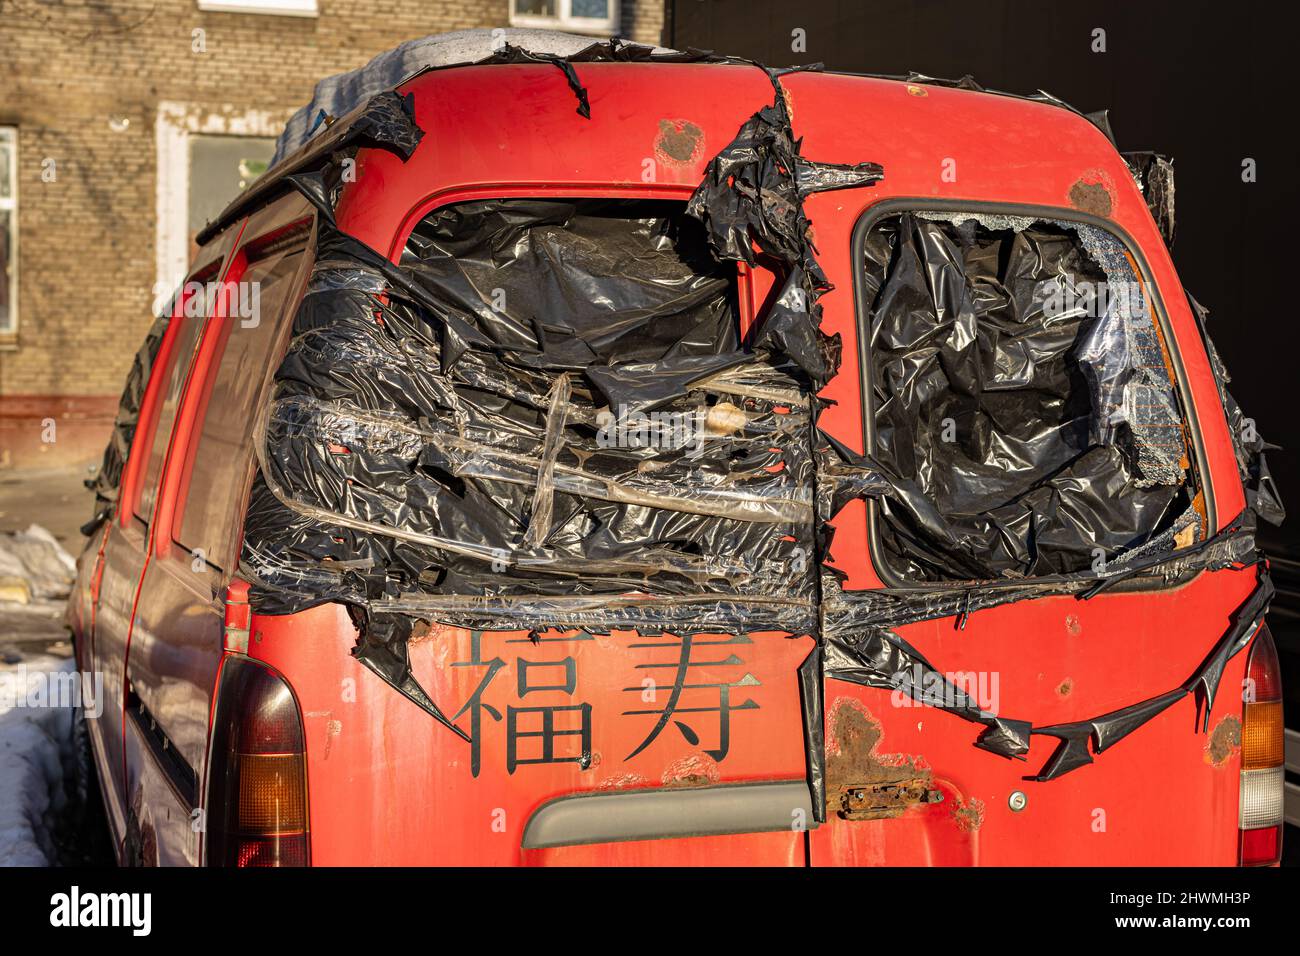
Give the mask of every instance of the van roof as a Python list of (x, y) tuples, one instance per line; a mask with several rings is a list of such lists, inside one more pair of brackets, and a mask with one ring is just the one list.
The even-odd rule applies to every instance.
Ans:
[[(552, 185), (614, 183), (695, 186), (710, 158), (729, 143), (744, 120), (773, 101), (774, 89), (768, 73), (752, 64), (729, 62), (575, 62), (570, 64), (590, 103), (590, 119), (578, 115), (576, 93), (555, 63), (499, 63), (431, 69), (402, 82), (397, 92), (414, 95), (416, 124), (427, 134), (408, 163), (416, 177), (462, 165), (468, 182)], [(926, 77), (891, 78), (800, 69), (775, 73), (788, 101), (794, 131), (808, 160), (837, 163), (877, 162), (885, 166), (885, 191), (893, 195), (1066, 207), (1108, 218), (1124, 196), (1141, 203), (1137, 189), (1115, 188), (1132, 175), (1110, 140), (1104, 121), (1083, 115), (1046, 94), (1029, 98), (978, 90), (968, 78), (955, 84)], [(203, 244), (241, 215), (283, 190), (289, 174), (317, 167), (342, 142), (364, 107), (337, 121), (282, 162), (227, 207), (197, 238)]]

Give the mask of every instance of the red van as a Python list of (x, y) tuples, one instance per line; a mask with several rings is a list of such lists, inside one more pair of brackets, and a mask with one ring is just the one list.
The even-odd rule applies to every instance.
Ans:
[(489, 62), (425, 71), (328, 126), (240, 198), (202, 236), (193, 271), (138, 353), (97, 488), (101, 499), (69, 610), (80, 668), (103, 672), (106, 705), (87, 733), (120, 862), (150, 865), (1242, 865), (1276, 863), (1281, 844), (1282, 724), (1277, 659), (1263, 619), (1272, 587), (1253, 541), (1254, 516), (1278, 517), (1258, 438), (1223, 388), (1226, 379), (1154, 220), (1165, 164), (1128, 165), (1100, 127), (1062, 104), (911, 80), (766, 69), (699, 54), (647, 55), (610, 43), (562, 60), (510, 50)]

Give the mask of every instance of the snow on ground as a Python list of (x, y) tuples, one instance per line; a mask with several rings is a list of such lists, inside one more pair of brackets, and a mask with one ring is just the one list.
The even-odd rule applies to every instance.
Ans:
[(46, 654), (21, 654), (21, 662), (0, 664), (0, 866), (45, 866), (57, 861), (53, 831), (58, 815), (68, 803), (64, 785), (66, 768), (72, 766), (72, 732), (73, 710), (68, 701), (52, 701), (40, 690), (51, 686), (50, 674), (72, 671), (72, 659), (62, 659)]
[(75, 563), (51, 534), (36, 524), (24, 531), (0, 535), (0, 866), (40, 866), (57, 862), (54, 828), (59, 815), (67, 807), (66, 774), (73, 764), (72, 731), (75, 699), (65, 691), (69, 684), (60, 675), (73, 671), (62, 623), (63, 603), (75, 574)]

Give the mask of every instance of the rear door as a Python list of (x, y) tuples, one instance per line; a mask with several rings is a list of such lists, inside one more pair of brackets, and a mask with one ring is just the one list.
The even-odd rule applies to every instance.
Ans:
[[(799, 669), (813, 647), (812, 639), (768, 631), (723, 633), (730, 619), (710, 633), (667, 627), (663, 630), (489, 630), (419, 625), (409, 647), (413, 675), (468, 739), (460, 739), (355, 661), (356, 628), (342, 607), (328, 604), (284, 618), (255, 616), (249, 654), (271, 663), (290, 682), (301, 704), (307, 748), (313, 864), (610, 865), (804, 865), (810, 815)], [(740, 322), (745, 325), (772, 288), (772, 274), (747, 270), (739, 278)], [(788, 398), (750, 394), (735, 384), (709, 398), (732, 401), (765, 422)], [(329, 466), (343, 469), (362, 438), (338, 433), (329, 443)], [(312, 287), (327, 290), (337, 282), (337, 264), (320, 263)], [(450, 207), (458, 197), (445, 194), (437, 201)], [(358, 469), (358, 487), (371, 477)], [(407, 221), (429, 213), (428, 203)]]
[[(864, 687), (829, 666), (824, 688), (828, 824), (810, 834), (813, 862), (822, 865), (1229, 865), (1235, 863), (1242, 654), (1229, 664), (1207, 719), (1202, 696), (1178, 693), (1233, 623), (1233, 614), (1255, 587), (1254, 569), (1139, 576), (1087, 598), (1051, 593), (1065, 571), (1099, 571), (1125, 549), (1104, 536), (1129, 518), (1128, 544), (1157, 539), (1171, 513), (1179, 513), (1169, 546), (1183, 549), (1233, 521), (1240, 487), (1220, 490), (1232, 513), (1217, 508), (1207, 479), (1201, 418), (1215, 426), (1209, 440), (1223, 441), (1221, 410), (1189, 408), (1179, 352), (1202, 346), (1172, 338), (1165, 308), (1139, 249), (1098, 222), (1061, 210), (950, 210), (920, 201), (897, 201), (864, 215), (854, 243), (866, 451), (891, 469), (914, 499), (905, 507), (895, 498), (850, 502), (834, 519), (833, 563), (846, 572), (845, 595), (859, 607), (913, 604), (900, 622), (876, 619), (991, 715), (1030, 722), (1035, 729), (1068, 727), (1169, 693), (1168, 704), (1101, 754), (1090, 739), (1076, 769), (1052, 772), (1064, 736), (1035, 733), (1023, 758), (1009, 759), (975, 746), (985, 726), (962, 719), (941, 697), (919, 702), (905, 685), (926, 676), (900, 670), (894, 687)], [(1128, 314), (1092, 369), (1148, 376), (1152, 391), (1133, 390), (1111, 416), (1128, 416), (1111, 449), (1135, 440), (1174, 469), (1181, 499), (1137, 516), (1124, 509), (1147, 490), (1114, 464), (1080, 475), (1090, 438), (1063, 409), (1099, 383), (1084, 376), (1051, 384), (1042, 369), (1059, 358), (1066, 369), (1088, 343), (1087, 334), (1118, 315), (1113, 301), (1052, 320), (1030, 293), (1033, 268), (1017, 275), (1016, 256), (1036, 242), (1039, 266), (1048, 246), (1099, 228), (1075, 266), (1109, 248), (1108, 268), (1128, 266), (1150, 308), (1149, 321)], [(1022, 481), (992, 523), (999, 529), (983, 556), (954, 545), (1002, 482)], [(1024, 333), (1025, 324), (1080, 324), (1055, 346)], [(1057, 545), (1072, 529), (1093, 560), (1072, 568)], [(1015, 599), (971, 612), (969, 601), (1000, 590)], [(1057, 425), (1026, 437), (1020, 425), (1056, 416)], [(1058, 439), (1073, 443), (1058, 461), (1041, 447)], [(1029, 574), (1005, 570), (1022, 545)], [(1172, 419), (1158, 397), (1161, 387), (1177, 397)], [(1029, 213), (1010, 227), (986, 213)], [(871, 231), (892, 220), (897, 228), (888, 243)], [(965, 575), (935, 571), (948, 557)], [(988, 451), (989, 468), (975, 467), (976, 448)], [(911, 402), (914, 417), (899, 416), (899, 406)], [(950, 257), (936, 269), (941, 246)]]

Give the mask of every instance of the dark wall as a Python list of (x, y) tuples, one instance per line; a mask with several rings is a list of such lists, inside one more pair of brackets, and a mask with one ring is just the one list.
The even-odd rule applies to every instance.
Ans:
[[(773, 66), (823, 61), (828, 69), (891, 74), (915, 71), (945, 78), (970, 73), (985, 87), (1021, 94), (1042, 88), (1086, 112), (1107, 108), (1121, 150), (1154, 149), (1176, 159), (1178, 232), (1172, 254), (1184, 284), (1211, 312), (1210, 329), (1234, 377), (1233, 392), (1267, 439), (1288, 449), (1268, 456), (1280, 490), (1296, 516), (1270, 543), (1275, 551), (1286, 543), (1300, 556), (1300, 396), (1292, 395), (1300, 321), (1295, 235), (1297, 219), (1296, 86), (1291, 76), (1300, 64), (1300, 14), (1269, 5), (1151, 2), (1073, 4), (1003, 0), (919, 0), (913, 3), (836, 0), (668, 0), (668, 43), (754, 58)], [(1257, 182), (1242, 182), (1242, 161), (1256, 159)], [(792, 52), (792, 30), (805, 30), (807, 52)], [(1105, 30), (1106, 53), (1092, 53), (1093, 30)]]

